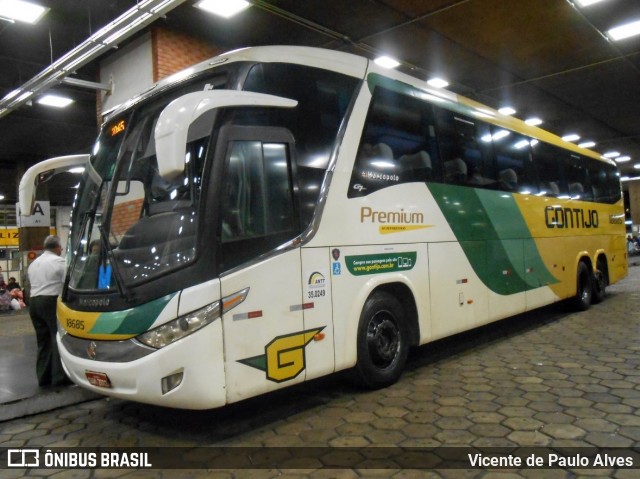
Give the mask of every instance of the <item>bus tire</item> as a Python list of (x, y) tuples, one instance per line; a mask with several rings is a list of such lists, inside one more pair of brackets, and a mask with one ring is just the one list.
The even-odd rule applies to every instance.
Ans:
[(596, 304), (602, 302), (606, 296), (607, 276), (605, 272), (605, 268), (606, 266), (602, 257), (598, 259), (596, 269), (593, 274), (593, 285), (592, 298), (591, 300), (592, 304)]
[(404, 309), (398, 300), (390, 294), (385, 292), (376, 292), (369, 297), (365, 303), (359, 320), (357, 340), (357, 361), (354, 371), (356, 379), (359, 383), (368, 388), (375, 389), (389, 386), (398, 380), (404, 368), (407, 359), (409, 347), (408, 331), (406, 326)]
[(574, 298), (574, 304), (578, 310), (583, 311), (587, 310), (591, 306), (593, 287), (593, 277), (587, 265), (583, 260), (578, 264), (577, 275), (577, 288), (576, 295)]

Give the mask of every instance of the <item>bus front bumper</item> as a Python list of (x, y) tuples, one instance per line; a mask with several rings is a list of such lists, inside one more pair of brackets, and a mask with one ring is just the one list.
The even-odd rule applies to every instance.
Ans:
[[(223, 406), (226, 402), (223, 346), (222, 335), (222, 322), (218, 320), (204, 328), (161, 349), (150, 351), (142, 357), (124, 362), (106, 360), (101, 362), (99, 350), (104, 342), (81, 340), (86, 346), (86, 353), (82, 358), (77, 349), (73, 355), (58, 332), (57, 341), (62, 363), (65, 371), (72, 381), (80, 386), (100, 394), (133, 401), (169, 407), (189, 409), (207, 409)], [(98, 360), (91, 360), (95, 356)]]

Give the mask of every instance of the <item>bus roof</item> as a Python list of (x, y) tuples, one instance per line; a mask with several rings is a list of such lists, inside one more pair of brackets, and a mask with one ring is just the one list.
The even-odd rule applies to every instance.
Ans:
[(376, 83), (371, 81), (371, 75), (397, 81), (396, 89), (413, 90), (414, 94), (419, 91), (424, 100), (451, 109), (459, 110), (463, 113), (490, 123), (522, 133), (531, 137), (595, 159), (615, 165), (614, 161), (604, 158), (597, 153), (563, 140), (559, 136), (540, 128), (529, 125), (519, 119), (499, 113), (497, 110), (465, 97), (446, 90), (431, 87), (424, 81), (398, 71), (384, 68), (361, 56), (333, 50), (312, 47), (294, 46), (259, 46), (237, 49), (217, 56), (199, 63), (159, 81), (146, 91), (104, 113), (104, 118), (108, 119), (133, 105), (163, 90), (172, 84), (176, 84), (222, 64), (234, 62), (279, 62), (306, 65), (336, 72), (358, 78), (364, 78), (368, 75), (369, 84)]
[(237, 49), (206, 60), (180, 71), (161, 80), (148, 89), (123, 103), (103, 112), (103, 118), (108, 119), (112, 116), (120, 113), (131, 106), (152, 96), (169, 86), (191, 78), (195, 75), (226, 63), (239, 62), (262, 62), (271, 63), (278, 62), (305, 65), (333, 71), (357, 78), (364, 78), (368, 63), (368, 59), (352, 54), (321, 48), (294, 46), (257, 46)]

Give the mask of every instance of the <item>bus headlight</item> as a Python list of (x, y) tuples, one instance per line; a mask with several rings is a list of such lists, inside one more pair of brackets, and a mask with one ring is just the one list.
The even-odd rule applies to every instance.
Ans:
[(215, 302), (201, 309), (180, 317), (136, 337), (137, 340), (148, 346), (158, 349), (162, 348), (198, 330), (211, 323), (220, 317), (220, 302)]

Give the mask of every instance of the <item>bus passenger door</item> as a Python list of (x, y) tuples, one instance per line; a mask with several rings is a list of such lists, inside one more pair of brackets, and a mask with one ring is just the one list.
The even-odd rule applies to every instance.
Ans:
[(230, 127), (222, 128), (219, 136), (217, 160), (224, 162), (221, 169), (218, 262), (221, 273), (221, 292), (223, 299), (223, 326), (225, 357), (225, 370), (228, 402), (233, 402), (304, 380), (305, 360), (304, 350), (314, 335), (304, 329), (303, 320), (300, 249), (291, 241), (300, 233), (294, 185), (293, 138), (287, 129), (267, 127)]

